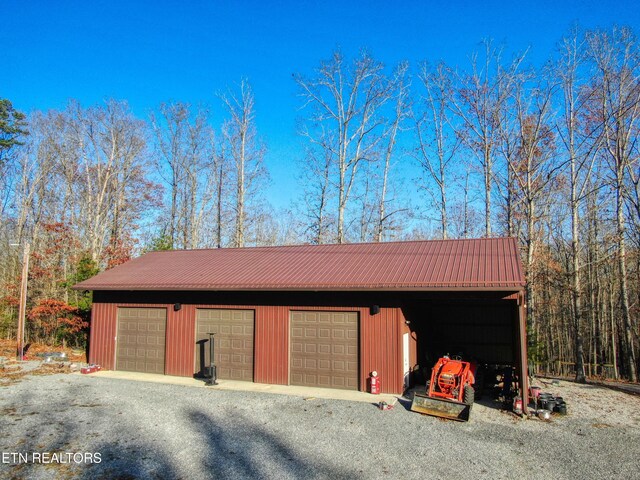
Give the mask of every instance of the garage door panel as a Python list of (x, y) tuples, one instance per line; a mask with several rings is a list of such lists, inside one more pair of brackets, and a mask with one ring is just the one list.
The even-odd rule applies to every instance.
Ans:
[(340, 379), (336, 379), (336, 385), (340, 387), (341, 388), (347, 388), (346, 383), (345, 381), (344, 383), (344, 379), (338, 378)]
[[(209, 339), (208, 332), (215, 333), (214, 340), (214, 362), (217, 367), (218, 378), (249, 381), (253, 381), (254, 312), (249, 310), (196, 309), (196, 342)], [(203, 348), (196, 348), (196, 372), (204, 373), (203, 368), (209, 365), (209, 354), (210, 350), (209, 343), (205, 342)], [(203, 351), (205, 358), (200, 358)]]
[(291, 312), (290, 337), (290, 383), (294, 385), (314, 386), (330, 388), (358, 389), (358, 314), (354, 312)]
[(116, 365), (117, 370), (164, 374), (165, 362), (166, 308), (118, 308), (118, 315)]
[(231, 326), (231, 334), (236, 335), (244, 335), (245, 333), (245, 328), (241, 325), (233, 325), (235, 326)]

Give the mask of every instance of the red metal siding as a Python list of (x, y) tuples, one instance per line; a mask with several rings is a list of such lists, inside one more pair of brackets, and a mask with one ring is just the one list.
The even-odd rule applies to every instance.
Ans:
[(195, 348), (195, 309), (202, 308), (254, 310), (254, 382), (272, 384), (288, 384), (288, 307), (244, 305), (205, 304), (195, 305), (183, 305), (182, 310), (188, 312), (188, 320), (183, 322), (183, 329), (189, 329), (187, 337), (181, 347), (185, 349), (186, 353), (175, 360), (176, 365), (181, 362), (182, 372), (175, 375), (193, 376)]
[(169, 375), (184, 376), (191, 377), (194, 373), (194, 362), (193, 362), (195, 347), (195, 307), (192, 305), (183, 305), (179, 311), (174, 311), (173, 306), (168, 306), (166, 337), (166, 357), (165, 374)]
[(382, 381), (382, 392), (387, 393), (402, 393), (402, 363), (397, 312), (397, 308), (381, 308), (379, 314), (371, 316), (368, 308), (344, 307), (276, 306), (278, 307), (256, 307), (255, 376), (255, 382), (289, 385), (288, 363), (289, 359), (289, 316), (291, 310), (302, 311), (353, 311), (359, 313), (360, 331), (360, 390), (366, 390), (367, 378), (372, 370), (376, 370)]
[(221, 305), (182, 305), (181, 311), (175, 312), (172, 305), (154, 304), (122, 303), (116, 304), (94, 303), (92, 317), (90, 360), (109, 369), (114, 369), (115, 339), (118, 307), (167, 307), (166, 374), (191, 377), (194, 372), (195, 336), (195, 308), (251, 309), (255, 311), (254, 381), (260, 383), (288, 385), (289, 381), (289, 316), (291, 310), (334, 311), (354, 311), (359, 313), (360, 329), (360, 390), (365, 390), (370, 372), (376, 369), (382, 382), (382, 391), (386, 393), (402, 393), (402, 356), (399, 317), (396, 308), (381, 308), (379, 314), (371, 316), (368, 308), (340, 307)]
[(279, 306), (260, 306), (254, 307), (256, 311), (255, 320), (254, 365), (254, 381), (260, 383), (287, 385), (289, 381), (288, 377), (289, 329), (289, 307)]
[(92, 306), (90, 344), (89, 362), (98, 364), (107, 369), (113, 369), (115, 361), (115, 348), (117, 305), (115, 304), (96, 303)]
[(106, 369), (115, 369), (115, 353), (116, 347), (115, 340), (117, 329), (117, 313), (119, 307), (158, 308), (167, 308), (166, 346), (165, 355), (165, 373), (169, 375), (189, 376), (193, 375), (193, 361), (186, 367), (186, 357), (188, 353), (193, 357), (194, 341), (193, 331), (195, 327), (192, 321), (189, 327), (189, 314), (184, 308), (177, 312), (173, 311), (172, 305), (160, 304), (120, 303), (116, 304), (104, 303), (94, 303), (92, 309), (89, 362), (99, 364)]
[(359, 313), (360, 331), (360, 390), (365, 390), (370, 372), (376, 369), (382, 381), (383, 393), (402, 393), (402, 354), (399, 342), (396, 308), (382, 308), (379, 314), (371, 316), (368, 308), (349, 307), (305, 306), (257, 306), (256, 310), (255, 359), (254, 376), (257, 383), (289, 385), (289, 318), (291, 310), (304, 311), (354, 311)]
[(182, 304), (181, 310), (175, 312), (172, 305), (169, 306), (169, 312), (167, 328), (167, 335), (166, 374), (171, 375), (192, 377), (194, 373), (196, 329), (195, 325), (196, 321), (196, 310), (200, 308), (229, 309), (255, 310), (257, 307), (244, 305), (222, 305), (200, 304), (192, 305)]
[(361, 335), (360, 355), (361, 361), (360, 367), (361, 375), (361, 390), (365, 390), (367, 378), (373, 370), (377, 371), (380, 378), (383, 393), (402, 393), (402, 352), (399, 334), (398, 316), (396, 308), (381, 308), (379, 313), (375, 315), (370, 315), (369, 309), (360, 309)]

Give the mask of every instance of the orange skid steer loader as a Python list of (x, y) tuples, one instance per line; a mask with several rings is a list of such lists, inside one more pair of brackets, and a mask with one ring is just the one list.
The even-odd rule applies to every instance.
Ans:
[(475, 394), (474, 386), (477, 367), (475, 363), (463, 361), (459, 358), (453, 359), (447, 356), (443, 356), (437, 362), (432, 371), (430, 384), (424, 394), (414, 394), (411, 410), (420, 413), (460, 421), (468, 421)]

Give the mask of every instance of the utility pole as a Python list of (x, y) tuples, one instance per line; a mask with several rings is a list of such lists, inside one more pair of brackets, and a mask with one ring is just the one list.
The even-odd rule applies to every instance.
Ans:
[(23, 266), (21, 282), (20, 297), (18, 322), (17, 339), (17, 359), (22, 361), (24, 353), (24, 339), (26, 307), (27, 287), (29, 264), (30, 244), (26, 243), (24, 248), (23, 261)]

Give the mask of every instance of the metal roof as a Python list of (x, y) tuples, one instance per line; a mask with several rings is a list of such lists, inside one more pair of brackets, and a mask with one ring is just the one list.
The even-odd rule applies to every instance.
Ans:
[(334, 290), (445, 290), (465, 289), (517, 291), (524, 288), (525, 282), (516, 240), (511, 238), (416, 241), (380, 243), (285, 246), (267, 247), (210, 249), (151, 252), (95, 276), (74, 286), (78, 290)]

